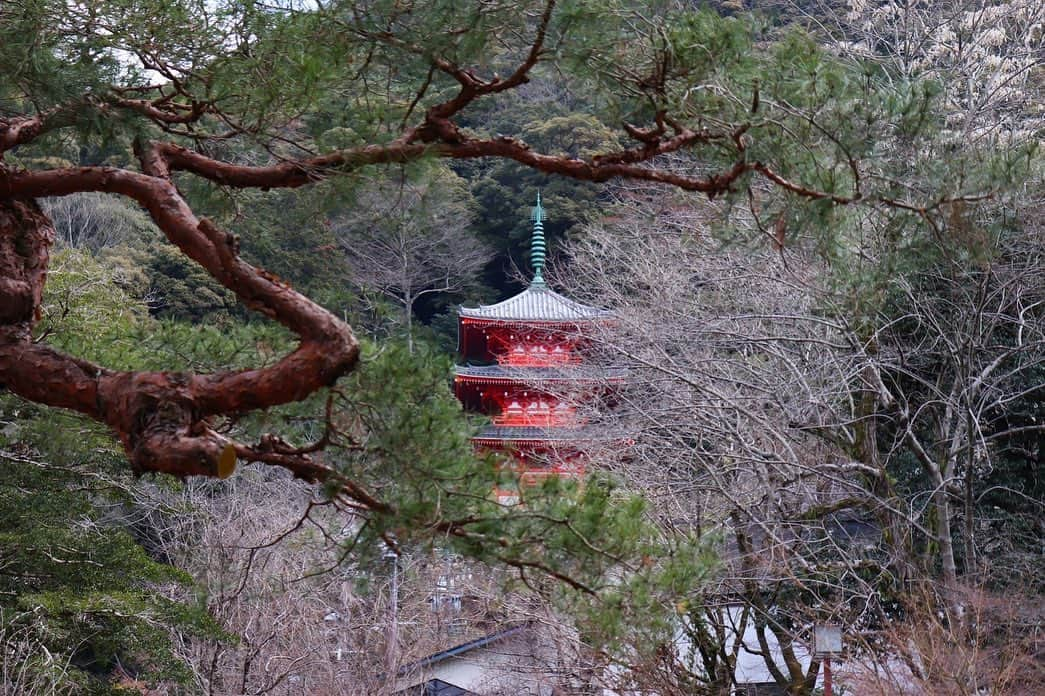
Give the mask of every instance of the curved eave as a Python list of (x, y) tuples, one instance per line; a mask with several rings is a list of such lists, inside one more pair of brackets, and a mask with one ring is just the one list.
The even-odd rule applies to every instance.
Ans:
[[(577, 438), (557, 440), (545, 439), (503, 439), (475, 437), (470, 440), (475, 446), (480, 446), (499, 449), (515, 449), (549, 447), (579, 447), (590, 446), (594, 443), (613, 440), (610, 438), (605, 440), (590, 438)], [(622, 437), (620, 442), (627, 442)]]
[(622, 383), (627, 375), (627, 368), (615, 367), (598, 367), (578, 362), (561, 365), (535, 366), (496, 365), (455, 365), (455, 382), (473, 384), (495, 384), (538, 383), (548, 382), (574, 384), (583, 384)]
[(496, 322), (555, 323), (567, 325), (597, 321), (610, 316), (610, 312), (575, 301), (558, 293), (543, 285), (534, 284), (514, 296), (493, 305), (481, 305), (477, 307), (460, 307), (459, 314), (462, 319), (492, 320)]
[(515, 445), (542, 446), (561, 444), (566, 445), (592, 444), (598, 442), (627, 441), (627, 438), (594, 433), (590, 430), (564, 428), (557, 432), (550, 429), (539, 432), (525, 432), (524, 427), (519, 428), (524, 432), (508, 433), (510, 432), (496, 433), (486, 430), (471, 438), (472, 443), (484, 445), (499, 446)]
[(478, 445), (501, 447), (508, 446), (545, 446), (555, 444), (560, 444), (571, 445), (594, 441), (577, 438), (563, 439), (538, 438), (536, 439), (512, 438), (488, 438), (476, 436), (471, 438), (471, 442)]
[(558, 330), (578, 330), (586, 326), (605, 325), (614, 323), (614, 317), (610, 315), (585, 319), (556, 320), (524, 318), (497, 318), (470, 316), (464, 314), (464, 307), (460, 311), (459, 319), (462, 325), (481, 327), (487, 326), (492, 327), (513, 327), (517, 326), (536, 327), (542, 327)]
[(542, 383), (593, 384), (611, 383), (618, 384), (625, 382), (623, 377), (607, 377), (603, 378), (589, 377), (536, 377), (530, 376), (504, 377), (477, 376), (458, 373), (455, 377), (455, 382), (479, 385), (535, 384)]

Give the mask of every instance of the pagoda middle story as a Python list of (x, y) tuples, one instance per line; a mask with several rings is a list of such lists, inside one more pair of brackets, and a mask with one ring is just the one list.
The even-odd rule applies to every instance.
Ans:
[[(578, 405), (624, 380), (622, 371), (596, 367), (588, 359), (588, 349), (599, 328), (612, 320), (612, 315), (605, 310), (578, 303), (548, 288), (544, 278), (545, 244), (543, 228), (545, 213), (539, 194), (531, 217), (533, 224), (531, 247), (532, 282), (524, 291), (498, 304), (459, 309), (458, 349), (464, 363), (455, 368), (455, 394), (466, 409), (488, 415), (492, 420), (472, 440), (477, 449), (498, 451), (516, 471), (520, 486), (534, 485), (549, 476), (582, 477), (585, 470), (584, 453), (591, 441), (602, 438), (589, 426)], [(518, 495), (515, 491), (496, 491), (501, 500), (514, 500)]]

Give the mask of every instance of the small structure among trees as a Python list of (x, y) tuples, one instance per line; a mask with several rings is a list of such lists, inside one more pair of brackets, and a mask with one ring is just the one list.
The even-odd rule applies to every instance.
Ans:
[[(586, 350), (595, 327), (611, 320), (610, 312), (570, 300), (548, 288), (543, 276), (546, 249), (543, 228), (546, 215), (539, 196), (532, 213), (533, 229), (531, 248), (532, 282), (524, 291), (497, 304), (459, 310), (459, 351), (465, 363), (455, 369), (455, 394), (467, 409), (491, 415), (492, 421), (472, 439), (477, 448), (505, 453), (513, 463), (521, 486), (536, 484), (551, 475), (579, 478), (584, 472), (582, 441), (590, 440), (594, 433), (577, 407), (579, 402), (607, 384), (622, 380), (622, 376), (592, 366), (586, 359)], [(497, 490), (498, 500), (509, 503), (518, 499), (517, 490)]]

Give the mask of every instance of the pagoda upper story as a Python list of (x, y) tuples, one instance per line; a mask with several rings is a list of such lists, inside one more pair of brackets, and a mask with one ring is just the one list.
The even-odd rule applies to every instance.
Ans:
[(546, 215), (539, 195), (531, 217), (534, 227), (531, 243), (531, 264), (534, 274), (530, 285), (520, 293), (499, 303), (471, 308), (461, 307), (459, 311), (459, 352), (466, 362), (484, 364), (495, 363), (506, 366), (540, 368), (565, 366), (582, 362), (578, 351), (583, 347), (592, 325), (610, 320), (610, 312), (574, 301), (548, 288), (543, 277), (546, 247), (543, 226)]
[(532, 214), (531, 264), (534, 274), (528, 289), (498, 304), (459, 309), (459, 351), (465, 362), (455, 370), (455, 393), (467, 409), (488, 414), (492, 422), (472, 440), (477, 446), (508, 451), (523, 470), (525, 481), (549, 474), (578, 475), (583, 472), (578, 444), (594, 437), (578, 407), (609, 384), (623, 381), (623, 371), (594, 367), (587, 359), (589, 344), (601, 325), (613, 320), (610, 312), (576, 302), (548, 288), (543, 276), (546, 249), (543, 228), (545, 213), (539, 195)]

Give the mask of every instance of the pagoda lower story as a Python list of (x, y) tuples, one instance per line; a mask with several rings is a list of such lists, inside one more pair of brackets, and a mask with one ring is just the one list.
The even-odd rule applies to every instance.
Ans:
[[(532, 217), (534, 228), (530, 251), (534, 277), (528, 289), (498, 304), (459, 309), (459, 351), (465, 363), (455, 370), (455, 393), (466, 409), (489, 415), (492, 421), (472, 439), (477, 449), (503, 453), (505, 463), (517, 473), (518, 486), (536, 485), (550, 476), (580, 478), (584, 475), (586, 444), (598, 436), (588, 425), (579, 408), (591, 396), (622, 380), (620, 372), (596, 369), (584, 357), (594, 330), (611, 319), (608, 312), (570, 300), (546, 287), (543, 275), (545, 245), (543, 231), (544, 211), (539, 196)], [(518, 490), (497, 490), (496, 496), (506, 504), (519, 499)]]

